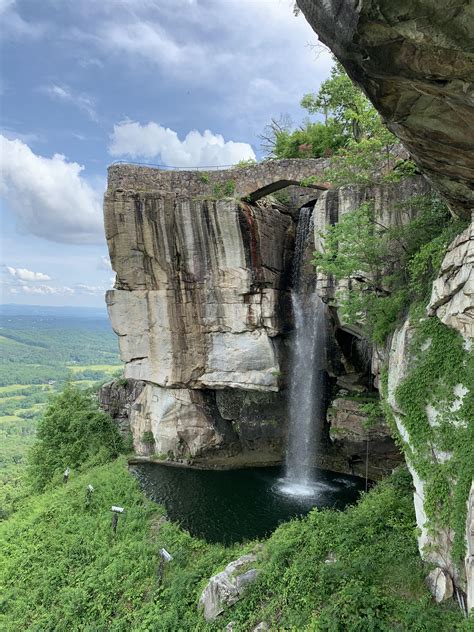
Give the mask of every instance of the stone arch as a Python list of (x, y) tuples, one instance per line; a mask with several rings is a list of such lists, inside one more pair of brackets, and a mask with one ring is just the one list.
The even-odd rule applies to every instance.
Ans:
[(108, 173), (108, 193), (127, 190), (156, 191), (193, 198), (197, 197), (210, 199), (222, 197), (235, 197), (248, 201), (255, 201), (266, 195), (291, 185), (298, 185), (311, 178), (311, 184), (305, 182), (304, 185), (315, 189), (326, 190), (331, 187), (325, 180), (325, 170), (328, 165), (328, 159), (286, 159), (265, 161), (240, 168), (236, 166), (227, 169), (213, 170), (199, 169), (191, 170), (167, 170), (151, 166), (117, 163), (110, 166)]
[[(245, 196), (246, 200), (250, 202), (255, 202), (263, 197), (292, 185), (300, 186), (302, 181), (292, 180), (278, 180), (267, 184), (260, 188)], [(313, 188), (319, 190), (326, 190), (330, 187), (322, 183), (320, 184), (305, 184), (304, 186), (308, 188)]]

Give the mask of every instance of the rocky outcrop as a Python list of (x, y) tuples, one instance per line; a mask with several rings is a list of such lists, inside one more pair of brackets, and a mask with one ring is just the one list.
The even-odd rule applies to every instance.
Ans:
[(368, 408), (379, 400), (375, 398), (353, 397), (347, 397), (342, 393), (332, 401), (327, 414), (330, 430), (331, 446), (330, 453), (335, 461), (340, 457), (352, 473), (362, 476), (368, 475), (370, 479), (377, 480), (390, 474), (395, 467), (400, 464), (403, 458), (394, 441), (390, 428), (382, 415), (370, 414)]
[[(400, 405), (397, 398), (397, 389), (410, 374), (412, 367), (411, 343), (414, 335), (414, 328), (407, 319), (402, 327), (397, 330), (393, 336), (388, 356), (388, 374), (387, 397), (401, 439), (405, 446), (405, 458), (414, 483), (414, 504), (417, 524), (419, 529), (418, 542), (420, 553), (423, 558), (437, 567), (429, 576), (427, 581), (437, 601), (441, 601), (451, 596), (455, 584), (459, 601), (463, 607), (473, 608), (472, 598), (474, 582), (474, 573), (472, 553), (474, 549), (474, 535), (472, 531), (471, 498), (468, 499), (468, 516), (466, 524), (466, 546), (467, 550), (465, 568), (461, 568), (453, 558), (453, 544), (455, 533), (451, 525), (438, 521), (437, 517), (429, 517), (427, 509), (428, 496), (427, 485), (420, 462), (429, 459), (431, 467), (437, 467), (441, 471), (452, 458), (452, 453), (437, 447), (436, 434), (427, 432), (425, 441), (420, 444), (415, 442), (408, 429), (405, 421), (406, 413)], [(455, 433), (461, 423), (456, 414), (469, 392), (470, 385), (459, 383), (454, 387), (452, 394), (446, 392), (444, 396), (450, 403), (447, 407), (442, 398), (426, 403), (426, 416), (429, 426), (435, 431), (442, 422), (444, 433)], [(431, 343), (429, 339), (421, 348), (420, 355), (427, 353)], [(438, 498), (439, 512), (448, 499)], [(452, 486), (455, 482), (455, 474), (451, 481)], [(437, 385), (435, 380), (433, 384), (433, 392)]]
[[(324, 192), (319, 196), (314, 208), (314, 250), (324, 253), (324, 240), (323, 235), (328, 226), (336, 224), (347, 214), (357, 209), (365, 202), (370, 201), (373, 206), (374, 222), (380, 229), (401, 226), (406, 224), (413, 219), (417, 209), (405, 203), (411, 198), (429, 194), (432, 190), (425, 178), (420, 176), (415, 176), (403, 179), (397, 183), (389, 183), (368, 187), (354, 185)], [(316, 290), (324, 301), (330, 301), (336, 298), (339, 291), (346, 290), (351, 282), (350, 278), (337, 281), (319, 272), (316, 277)], [(353, 333), (361, 334), (357, 329)], [(345, 327), (345, 323), (341, 322), (341, 326)], [(347, 328), (353, 331), (353, 326)], [(314, 267), (310, 274), (314, 274)]]
[(467, 340), (474, 338), (474, 222), (469, 227), (457, 237), (450, 246), (443, 260), (439, 276), (433, 284), (432, 292), (428, 310), (429, 315), (436, 316), (445, 324), (457, 330)]
[(107, 303), (112, 325), (117, 334), (127, 380), (146, 384), (128, 412), (136, 453), (187, 457), (260, 450), (271, 452), (271, 460), (281, 457), (285, 423), (285, 404), (280, 394), (287, 355), (285, 339), (291, 328), (289, 289), (295, 225), (293, 213), (281, 205), (264, 202), (250, 204), (230, 195), (222, 197), (223, 185), (231, 180), (240, 192), (248, 192), (251, 187), (281, 186), (281, 176), (288, 167), (288, 178), (299, 178), (320, 168), (320, 161), (284, 161), (280, 164), (206, 174), (191, 172), (165, 172), (155, 169), (118, 165), (110, 168), (108, 189), (105, 200), (105, 225), (112, 265), (117, 275), (115, 289), (107, 293)]
[[(315, 287), (326, 302), (332, 300), (338, 287), (322, 276), (315, 279), (312, 252), (323, 246), (319, 233), (366, 200), (373, 199), (378, 222), (394, 226), (410, 219), (399, 203), (430, 188), (422, 177), (371, 188), (352, 187), (326, 192), (292, 186), (286, 207), (271, 197), (251, 204), (231, 196), (207, 200), (216, 184), (227, 182), (229, 170), (208, 174), (189, 172), (168, 172), (144, 167), (113, 165), (109, 172), (109, 186), (105, 200), (105, 225), (112, 265), (117, 275), (115, 289), (108, 292), (107, 303), (113, 327), (118, 335), (127, 383), (138, 385), (134, 399), (124, 394), (122, 419), (128, 419), (137, 455), (212, 463), (242, 455), (235, 463), (275, 462), (282, 458), (287, 422), (286, 389), (289, 372), (289, 350), (293, 341), (290, 293), (298, 204), (306, 204), (308, 225), (300, 271), (301, 286), (311, 293)], [(370, 353), (356, 331), (346, 330), (333, 309), (326, 356), (327, 386), (333, 383), (354, 393), (371, 390)], [(324, 466), (345, 472), (360, 471), (357, 457), (363, 445), (347, 437), (338, 439), (323, 456)], [(286, 161), (232, 171), (238, 191), (276, 181), (294, 161)], [(397, 452), (388, 438), (372, 436), (370, 474), (378, 479), (394, 463), (389, 457), (382, 467), (382, 456)], [(321, 167), (322, 161), (296, 161), (302, 174)], [(109, 390), (103, 401), (122, 401)], [(331, 438), (326, 430), (327, 449)], [(121, 415), (111, 410), (116, 419)]]
[(107, 293), (107, 303), (113, 328), (119, 336), (121, 355), (126, 364), (125, 377), (152, 382), (165, 388), (241, 388), (277, 392), (280, 355), (278, 335), (285, 330), (285, 319), (281, 317), (286, 308), (287, 273), (292, 251), (293, 223), (291, 217), (271, 207), (240, 204), (233, 199), (214, 201), (175, 199), (157, 192), (112, 192), (106, 198), (106, 229), (112, 263), (117, 275), (116, 289)]
[(446, 199), (457, 215), (469, 218), (474, 207), (474, 139), (472, 94), (474, 73), (472, 22), (474, 18), (473, 4), (468, 0), (423, 0), (419, 2), (384, 0), (298, 0), (297, 4), (321, 40), (330, 48), (345, 67), (350, 77), (363, 88), (393, 133), (398, 136), (424, 173)]
[(122, 435), (125, 436), (131, 432), (131, 422), (132, 410), (135, 404), (146, 385), (144, 381), (128, 380), (122, 379), (113, 381), (102, 386), (99, 390), (99, 403), (102, 409), (112, 417)]
[(198, 609), (202, 610), (206, 621), (212, 621), (228, 607), (236, 603), (242, 596), (247, 586), (257, 578), (258, 571), (253, 567), (258, 558), (253, 554), (247, 554), (228, 564), (224, 570), (210, 578), (209, 582), (203, 591), (199, 600)]

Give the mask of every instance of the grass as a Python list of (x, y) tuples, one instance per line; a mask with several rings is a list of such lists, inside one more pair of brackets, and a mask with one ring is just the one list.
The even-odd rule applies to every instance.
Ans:
[(68, 365), (69, 370), (74, 374), (85, 370), (100, 371), (107, 374), (111, 374), (115, 373), (119, 368), (120, 370), (120, 365), (94, 364), (89, 365)]
[[(78, 473), (73, 470), (69, 482), (27, 499), (0, 528), (0, 630), (80, 631), (221, 631), (233, 620), (235, 632), (247, 632), (264, 619), (272, 630), (351, 632), (451, 632), (470, 629), (454, 605), (437, 606), (428, 594), (423, 580), (427, 570), (418, 556), (409, 476), (402, 472), (365, 495), (359, 504), (343, 512), (314, 510), (308, 517), (283, 524), (259, 549), (259, 576), (240, 602), (224, 612), (215, 622), (206, 624), (196, 604), (210, 576), (222, 570), (228, 562), (257, 547), (255, 542), (227, 547), (198, 540), (164, 518), (163, 509), (143, 498), (122, 457), (113, 462)], [(174, 556), (161, 582), (157, 581), (158, 551), (163, 546)], [(110, 506), (115, 503), (126, 508), (120, 519), (116, 536), (112, 535)], [(88, 483), (95, 488), (90, 506), (85, 502)]]

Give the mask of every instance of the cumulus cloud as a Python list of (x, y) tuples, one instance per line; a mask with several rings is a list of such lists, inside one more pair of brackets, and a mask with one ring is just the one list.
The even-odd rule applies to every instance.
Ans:
[(76, 284), (75, 287), (76, 292), (80, 294), (91, 295), (99, 295), (104, 294), (107, 288), (101, 285), (95, 286), (84, 284)]
[(177, 133), (154, 122), (143, 125), (137, 122), (127, 120), (114, 125), (109, 152), (112, 156), (128, 156), (132, 158), (155, 158), (159, 156), (165, 165), (183, 167), (214, 166), (233, 165), (241, 160), (255, 159), (255, 154), (251, 146), (247, 143), (225, 141), (222, 135), (213, 133), (209, 130), (205, 130), (203, 134), (195, 130), (190, 131), (183, 140), (180, 140)]
[(48, 275), (41, 272), (36, 272), (23, 268), (14, 268), (7, 265), (7, 270), (10, 275), (21, 281), (29, 282), (36, 281), (50, 281), (51, 277)]
[(0, 134), (0, 192), (5, 198), (9, 207), (16, 215), (20, 229), (24, 232), (57, 242), (82, 244), (103, 243), (103, 234), (101, 204), (101, 192), (91, 186), (81, 175), (84, 167), (75, 162), (69, 162), (62, 154), (54, 154), (51, 159), (35, 154), (28, 145), (17, 139), (10, 140)]
[(51, 98), (57, 101), (73, 105), (88, 115), (92, 120), (97, 121), (97, 116), (95, 108), (95, 102), (93, 98), (84, 94), (75, 94), (68, 86), (52, 84), (52, 85), (43, 87), (42, 90), (45, 93)]
[(20, 286), (11, 288), (10, 291), (11, 294), (42, 295), (71, 295), (75, 294), (75, 289), (68, 287), (55, 287), (47, 285), (37, 285), (33, 286), (25, 285)]

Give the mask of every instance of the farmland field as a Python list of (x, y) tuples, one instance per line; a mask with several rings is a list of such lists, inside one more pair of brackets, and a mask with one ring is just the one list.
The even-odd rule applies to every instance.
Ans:
[(12, 305), (2, 305), (0, 309), (0, 514), (7, 509), (25, 465), (28, 450), (34, 439), (37, 423), (49, 398), (62, 389), (67, 380), (85, 388), (99, 382), (104, 382), (121, 373), (122, 369), (118, 354), (117, 338), (112, 330), (105, 310), (84, 308), (52, 308)]

